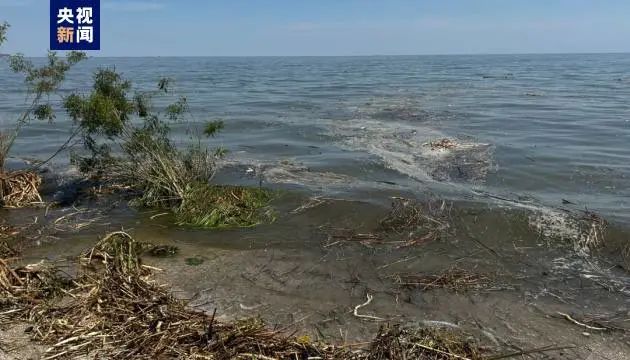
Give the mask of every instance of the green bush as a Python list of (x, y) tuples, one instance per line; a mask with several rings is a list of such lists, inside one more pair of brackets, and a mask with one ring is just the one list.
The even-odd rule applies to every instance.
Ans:
[[(174, 209), (178, 224), (212, 228), (239, 227), (253, 226), (266, 221), (273, 221), (273, 216), (267, 206), (273, 194), (265, 189), (215, 186), (209, 184), (215, 173), (215, 160), (225, 154), (223, 147), (211, 150), (204, 144), (203, 137), (214, 137), (224, 126), (223, 121), (213, 121), (202, 124), (187, 121), (186, 115), (190, 115), (186, 98), (182, 96), (172, 104), (165, 107), (162, 113), (154, 111), (150, 101), (156, 96), (164, 96), (169, 93), (170, 79), (160, 79), (156, 91), (130, 95), (131, 84), (113, 70), (101, 69), (95, 74), (93, 90), (88, 95), (69, 95), (64, 104), (68, 112), (82, 131), (83, 141), (89, 156), (75, 156), (75, 161), (82, 171), (100, 177), (106, 177), (133, 189), (138, 195), (132, 202), (138, 206)], [(175, 123), (187, 126), (186, 132), (190, 137), (187, 147), (178, 147), (171, 140), (171, 125)]]

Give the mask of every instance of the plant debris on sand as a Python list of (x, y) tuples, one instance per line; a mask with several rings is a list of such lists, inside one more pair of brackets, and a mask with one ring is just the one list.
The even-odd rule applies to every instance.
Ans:
[(36, 173), (31, 171), (0, 172), (0, 206), (15, 208), (23, 207), (35, 203), (41, 203), (42, 201), (38, 188), (42, 181), (41, 177)]
[(0, 310), (4, 321), (27, 321), (32, 325), (30, 332), (32, 339), (50, 345), (43, 356), (48, 359), (74, 357), (88, 354), (92, 357), (127, 359), (132, 358), (157, 358), (256, 359), (415, 359), (477, 359), (482, 349), (466, 338), (448, 330), (392, 327), (383, 328), (369, 348), (355, 351), (330, 345), (311, 343), (305, 337), (293, 338), (268, 329), (260, 320), (252, 319), (226, 323), (217, 321), (214, 315), (190, 309), (185, 301), (174, 298), (165, 287), (152, 280), (151, 267), (142, 265), (139, 255), (143, 247), (125, 232), (115, 232), (107, 236), (81, 256), (82, 267), (76, 278), (70, 279), (52, 266), (41, 263), (35, 266), (13, 268), (7, 260), (0, 261), (0, 291), (3, 299)]
[(450, 206), (444, 201), (428, 201), (423, 203), (409, 199), (401, 198), (398, 197), (393, 199), (392, 208), (388, 215), (379, 222), (380, 230), (384, 232), (391, 232), (400, 233), (407, 232), (411, 242), (421, 242), (438, 239), (445, 235), (450, 228), (449, 218), (450, 214)]
[(82, 257), (85, 272), (73, 280), (71, 286), (59, 287), (59, 292), (49, 290), (57, 277), (54, 271), (42, 272), (14, 270), (7, 266), (0, 267), (3, 298), (9, 299), (10, 304), (2, 304), (2, 314), (33, 322), (32, 337), (50, 346), (45, 354), (46, 358), (69, 357), (85, 354), (110, 358), (152, 358), (159, 356), (190, 358), (194, 357), (219, 359), (254, 358), (258, 355), (280, 358), (301, 358), (324, 355), (321, 351), (332, 351), (301, 343), (269, 330), (258, 320), (241, 321), (231, 324), (216, 322), (213, 316), (187, 308), (185, 302), (174, 298), (166, 289), (152, 281), (150, 268), (142, 265), (138, 256), (142, 246), (125, 233), (119, 232), (108, 235)]
[(436, 328), (415, 328), (394, 326), (392, 327), (382, 327), (370, 346), (368, 359), (380, 360), (417, 359), (433, 359), (438, 360), (461, 359), (481, 359), (483, 351), (480, 345), (471, 340), (469, 335), (451, 330)]

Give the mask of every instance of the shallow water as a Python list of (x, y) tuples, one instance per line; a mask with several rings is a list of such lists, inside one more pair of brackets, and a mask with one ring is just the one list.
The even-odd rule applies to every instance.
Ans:
[[(215, 308), (223, 320), (260, 315), (272, 327), (339, 344), (359, 344), (369, 340), (383, 323), (423, 324), (430, 326), (460, 327), (474, 334), (490, 346), (506, 349), (533, 348), (549, 345), (578, 345), (574, 348), (540, 358), (564, 358), (623, 359), (630, 351), (630, 341), (624, 332), (587, 330), (560, 317), (558, 311), (579, 318), (599, 316), (612, 321), (609, 325), (628, 328), (630, 278), (613, 244), (626, 240), (623, 229), (612, 227), (607, 230), (608, 246), (586, 257), (574, 252), (571, 243), (541, 237), (529, 224), (530, 211), (521, 209), (498, 209), (482, 203), (454, 203), (450, 215), (452, 227), (447, 236), (415, 246), (344, 241), (329, 238), (330, 228), (352, 228), (363, 234), (376, 231), (380, 219), (388, 213), (389, 207), (360, 201), (328, 200), (312, 207), (301, 207), (310, 203), (308, 194), (284, 193), (274, 204), (279, 216), (277, 222), (250, 229), (211, 231), (179, 228), (173, 225), (167, 215), (153, 218), (155, 211), (138, 213), (123, 206), (108, 212), (108, 216), (77, 232), (62, 227), (57, 231), (44, 231), (39, 245), (25, 250), (25, 262), (37, 262), (44, 258), (62, 265), (92, 246), (104, 232), (125, 229), (138, 240), (160, 245), (174, 245), (180, 250), (175, 256), (164, 258), (144, 256), (145, 263), (160, 268), (158, 279), (172, 287), (177, 296), (190, 299), (193, 306), (213, 313)], [(403, 287), (395, 283), (396, 276), (402, 274), (439, 274), (453, 266), (490, 278), (489, 286), (476, 290), (451, 291)], [(90, 206), (80, 203), (76, 208), (55, 209), (39, 222), (52, 221)], [(358, 314), (380, 317), (378, 321), (363, 320), (353, 314), (354, 308), (366, 301), (367, 293), (375, 299)], [(12, 222), (30, 222), (36, 210), (10, 212)]]

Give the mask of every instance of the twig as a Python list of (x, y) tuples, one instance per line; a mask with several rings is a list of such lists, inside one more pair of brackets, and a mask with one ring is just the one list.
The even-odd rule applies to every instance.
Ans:
[(568, 314), (560, 312), (556, 313), (562, 316), (567, 320), (579, 326), (585, 327), (586, 328), (592, 330), (602, 331), (609, 330), (608, 328), (596, 327), (585, 324), (574, 319)]
[(165, 216), (163, 215), (168, 215), (169, 213), (167, 212), (162, 213), (156, 214), (150, 217), (151, 220), (153, 220), (158, 217)]
[(563, 350), (565, 349), (576, 348), (572, 345), (568, 346), (561, 346), (553, 347), (549, 346), (542, 347), (529, 350), (522, 351), (506, 354), (490, 357), (484, 360), (496, 360), (525, 355), (540, 353), (551, 351)]
[(385, 319), (379, 317), (368, 315), (362, 315), (358, 313), (359, 309), (368, 305), (372, 302), (373, 298), (373, 296), (368, 293), (367, 294), (367, 300), (365, 303), (355, 306), (353, 313), (354, 316), (356, 317), (378, 321), (384, 321)]
[(464, 357), (451, 353), (440, 350), (421, 344), (417, 343), (419, 344), (414, 344), (414, 346), (417, 346), (427, 350), (449, 356), (449, 358), (454, 358), (462, 360), (471, 360), (470, 358)]

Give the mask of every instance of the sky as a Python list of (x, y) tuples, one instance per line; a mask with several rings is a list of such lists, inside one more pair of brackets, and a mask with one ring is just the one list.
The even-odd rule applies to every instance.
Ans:
[[(88, 54), (92, 56), (302, 56), (465, 54), (630, 52), (630, 1), (626, 0), (101, 0), (101, 50)], [(0, 21), (8, 21), (12, 26), (7, 44), (0, 51), (4, 53), (20, 52), (30, 56), (44, 55), (49, 46), (49, 0), (0, 0)]]

